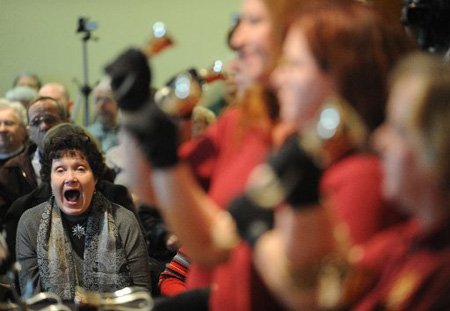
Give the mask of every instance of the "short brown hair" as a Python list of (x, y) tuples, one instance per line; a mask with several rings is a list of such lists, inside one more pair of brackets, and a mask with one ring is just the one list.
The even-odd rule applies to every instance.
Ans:
[(40, 161), (41, 163), (41, 177), (43, 182), (50, 182), (51, 170), (53, 160), (58, 159), (66, 155), (79, 154), (88, 162), (96, 179), (100, 179), (105, 171), (105, 166), (104, 159), (97, 142), (90, 134), (80, 126), (69, 123), (62, 123), (50, 129), (46, 134), (43, 141), (43, 150)]

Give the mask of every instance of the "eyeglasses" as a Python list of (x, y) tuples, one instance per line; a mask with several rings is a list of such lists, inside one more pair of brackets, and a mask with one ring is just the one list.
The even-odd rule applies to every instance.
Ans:
[(50, 115), (41, 115), (43, 116), (39, 116), (32, 119), (29, 124), (30, 127), (37, 127), (44, 123), (48, 125), (54, 125), (62, 120), (58, 117)]

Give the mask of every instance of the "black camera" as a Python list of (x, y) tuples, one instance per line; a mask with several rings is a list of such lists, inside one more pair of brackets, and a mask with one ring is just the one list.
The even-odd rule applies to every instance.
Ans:
[(450, 46), (450, 0), (404, 0), (403, 3), (402, 17), (401, 18), (403, 23), (414, 35), (420, 47), (425, 50), (430, 52), (443, 53), (447, 52)]
[(77, 32), (90, 32), (97, 29), (98, 27), (98, 23), (94, 21), (90, 21), (87, 17), (80, 17), (78, 20), (78, 25)]

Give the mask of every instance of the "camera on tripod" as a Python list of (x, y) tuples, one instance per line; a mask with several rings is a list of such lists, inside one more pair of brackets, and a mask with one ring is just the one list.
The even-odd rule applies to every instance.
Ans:
[(94, 21), (90, 21), (88, 17), (80, 17), (78, 20), (78, 25), (77, 32), (85, 32), (85, 33), (93, 31), (97, 29), (98, 27), (98, 23)]

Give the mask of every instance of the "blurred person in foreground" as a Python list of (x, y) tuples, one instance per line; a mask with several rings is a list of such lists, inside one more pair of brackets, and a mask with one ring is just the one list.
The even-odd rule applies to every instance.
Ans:
[(399, 209), (411, 217), (407, 222), (383, 231), (367, 242), (350, 250), (346, 259), (349, 267), (345, 275), (340, 303), (343, 308), (357, 310), (447, 310), (450, 306), (450, 299), (448, 295), (450, 288), (450, 235), (448, 223), (450, 216), (449, 201), (450, 169), (448, 159), (450, 152), (450, 131), (449, 127), (450, 111), (450, 67), (439, 56), (422, 53), (414, 53), (403, 60), (393, 71), (386, 120), (375, 133), (373, 139), (374, 145), (381, 157), (384, 171), (383, 194)]
[[(350, 247), (364, 243), (385, 228), (403, 220), (401, 216), (392, 211), (383, 199), (381, 191), (381, 167), (378, 159), (369, 145), (369, 135), (384, 120), (384, 103), (386, 99), (388, 74), (398, 60), (415, 47), (399, 24), (393, 24), (383, 15), (372, 7), (356, 1), (332, 1), (322, 0), (306, 5), (301, 9), (290, 27), (285, 41), (282, 61), (271, 76), (280, 102), (280, 116), (283, 121), (295, 127), (297, 132), (288, 138), (281, 148), (263, 165), (256, 168), (250, 176), (245, 194), (232, 202), (229, 209), (235, 220), (240, 235), (252, 245), (256, 245), (255, 260), (258, 269), (268, 287), (291, 309), (315, 308), (322, 298), (317, 291), (318, 275), (321, 271), (321, 260), (331, 257), (338, 250), (344, 251)], [(334, 296), (333, 282), (338, 280), (331, 280), (324, 295)], [(288, 277), (280, 280), (272, 277), (277, 268)], [(270, 237), (279, 238), (278, 243), (271, 241)], [(275, 229), (263, 234), (274, 225)], [(275, 206), (275, 221), (272, 215)], [(331, 233), (336, 234), (336, 241)]]
[(355, 310), (389, 309), (398, 310), (446, 310), (450, 308), (450, 226), (450, 161), (450, 65), (444, 63), (441, 57), (416, 53), (403, 60), (393, 72), (389, 99), (387, 109), (387, 120), (374, 134), (374, 144), (382, 159), (384, 173), (383, 192), (385, 197), (395, 203), (396, 207), (409, 215), (411, 219), (407, 223), (385, 231), (366, 244), (350, 253), (350, 261), (357, 269), (360, 279), (365, 277), (366, 289), (361, 286), (352, 289), (359, 289), (361, 294), (354, 306)]
[[(449, 292), (450, 288), (450, 238), (448, 222), (450, 217), (449, 196), (449, 185), (450, 169), (448, 159), (450, 152), (449, 122), (450, 116), (450, 67), (438, 56), (415, 53), (402, 60), (394, 69), (391, 80), (386, 120), (373, 134), (374, 146), (381, 156), (384, 175), (382, 189), (384, 197), (403, 213), (409, 214), (409, 220), (380, 232), (365, 242), (346, 249), (338, 249), (321, 260), (309, 261), (293, 260), (291, 255), (302, 250), (303, 237), (308, 236), (315, 242), (324, 240), (326, 229), (318, 230), (307, 225), (318, 224), (307, 220), (312, 214), (296, 212), (297, 223), (303, 222), (303, 227), (298, 226), (295, 234), (282, 226), (292, 222), (292, 216), (279, 222), (277, 228), (262, 236), (256, 244), (255, 262), (265, 281), (290, 310), (314, 309), (349, 310), (447, 310), (450, 306)], [(327, 214), (321, 217), (321, 226), (328, 226), (330, 246), (336, 238), (331, 232), (334, 225)]]
[(22, 267), (19, 273), (20, 290), (26, 293), (27, 283), (31, 283), (34, 294), (43, 291), (53, 292), (65, 300), (73, 300), (77, 286), (92, 291), (114, 291), (129, 286), (139, 286), (150, 288), (150, 278), (146, 245), (138, 222), (134, 214), (125, 208), (106, 199), (102, 193), (96, 190), (96, 185), (104, 171), (103, 157), (94, 140), (81, 127), (65, 123), (57, 126), (50, 130), (45, 137), (43, 147), (41, 176), (43, 181), (51, 185), (52, 195), (49, 200), (26, 211), (20, 219), (17, 233), (16, 256)]
[[(176, 234), (192, 262), (187, 279), (187, 288), (191, 290), (178, 300), (180, 309), (249, 310), (260, 305), (278, 308), (268, 292), (258, 296), (254, 293), (255, 286), (262, 286), (251, 266), (251, 251), (245, 243), (236, 244), (236, 234), (230, 240), (226, 234), (217, 234), (216, 229), (231, 221), (225, 210), (232, 199), (243, 191), (249, 172), (264, 160), (273, 147), (279, 145), (283, 135), (278, 135), (278, 104), (272, 93), (265, 88), (269, 85), (270, 73), (277, 63), (282, 41), (290, 15), (294, 8), (305, 1), (243, 0), (239, 24), (231, 39), (231, 44), (237, 53), (246, 85), (246, 89), (233, 106), (223, 112), (214, 124), (209, 127), (201, 138), (178, 148), (178, 133), (171, 120), (167, 120), (153, 104), (148, 104), (151, 73), (143, 57), (129, 51), (123, 54), (105, 69), (112, 78), (112, 85), (122, 111), (122, 123), (126, 129), (121, 133), (126, 151), (134, 161), (123, 170), (133, 180), (130, 186), (144, 201), (150, 192), (157, 197), (157, 205), (170, 229)], [(138, 81), (127, 91), (121, 82)], [(140, 115), (142, 120), (132, 119)]]

